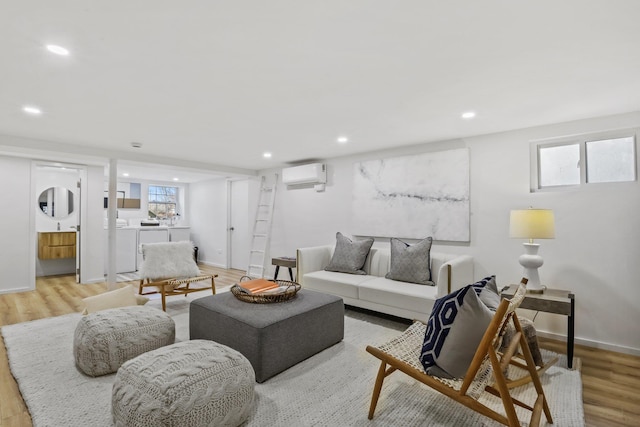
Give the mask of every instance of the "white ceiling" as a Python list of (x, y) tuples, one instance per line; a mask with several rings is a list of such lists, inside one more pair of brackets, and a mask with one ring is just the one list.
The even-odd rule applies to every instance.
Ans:
[[(40, 140), (42, 145), (139, 161), (147, 159), (233, 172), (259, 169), (374, 150), (640, 110), (640, 0), (443, 1), (439, 0), (326, 0), (320, 1), (280, 0), (190, 1), (150, 0), (89, 2), (77, 0), (1, 0), (0, 134)], [(44, 49), (50, 43), (66, 46), (72, 53), (67, 57), (55, 56)], [(39, 106), (45, 112), (39, 117), (28, 116), (20, 110), (26, 104)], [(474, 120), (462, 120), (460, 114), (471, 109), (478, 114)], [(350, 137), (347, 144), (335, 143), (340, 134)], [(133, 140), (144, 145), (139, 150), (129, 146)], [(274, 154), (270, 160), (261, 156), (265, 150)]]

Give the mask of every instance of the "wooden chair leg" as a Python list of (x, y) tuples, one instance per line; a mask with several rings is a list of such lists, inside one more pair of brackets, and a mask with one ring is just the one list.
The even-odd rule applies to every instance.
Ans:
[(142, 295), (143, 291), (143, 287), (144, 279), (141, 279), (139, 283), (139, 294)]
[(532, 427), (539, 427), (541, 415), (543, 407), (543, 403), (544, 399), (543, 395), (538, 395), (538, 398), (537, 398), (533, 408), (532, 415), (531, 417), (529, 426)]
[[(535, 365), (533, 361), (534, 360), (523, 333), (520, 338), (521, 345), (520, 346), (526, 362), (527, 367), (538, 396), (542, 396), (542, 406), (548, 423), (553, 425), (553, 421), (549, 406)], [(513, 316), (513, 321), (516, 331), (522, 332), (522, 328), (517, 317), (518, 316)]]
[(386, 364), (383, 360), (380, 366), (374, 387), (368, 417), (369, 421), (372, 419), (375, 411), (381, 390), (383, 382), (386, 376)]
[(212, 294), (215, 295), (216, 293), (214, 277), (212, 275), (211, 280)]
[(161, 288), (161, 293), (162, 307), (163, 311), (167, 312), (166, 311), (166, 298), (165, 289), (163, 285)]
[(494, 371), (495, 382), (495, 386), (500, 395), (509, 425), (513, 427), (520, 425), (511, 395), (510, 395), (508, 387), (502, 371), (501, 364), (495, 352), (491, 347), (488, 350), (489, 357)]
[[(188, 291), (189, 290), (190, 282), (186, 283), (185, 289)], [(188, 294), (188, 292), (186, 292), (185, 294), (184, 292), (184, 297), (186, 298)]]

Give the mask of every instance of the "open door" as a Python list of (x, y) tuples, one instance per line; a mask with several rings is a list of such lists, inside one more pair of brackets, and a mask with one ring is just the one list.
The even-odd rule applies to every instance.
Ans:
[(80, 177), (77, 182), (77, 201), (78, 213), (76, 217), (77, 221), (76, 222), (76, 283), (81, 283), (81, 270), (80, 272), (81, 264), (81, 256), (82, 252), (81, 247), (81, 231), (82, 203), (82, 197), (81, 184), (82, 178)]

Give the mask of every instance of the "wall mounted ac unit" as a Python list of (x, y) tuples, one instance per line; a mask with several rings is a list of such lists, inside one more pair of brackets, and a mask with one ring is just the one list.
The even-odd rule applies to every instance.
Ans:
[(282, 169), (282, 175), (283, 183), (287, 185), (308, 184), (322, 184), (326, 183), (326, 165), (321, 163), (316, 163), (312, 164), (309, 164)]

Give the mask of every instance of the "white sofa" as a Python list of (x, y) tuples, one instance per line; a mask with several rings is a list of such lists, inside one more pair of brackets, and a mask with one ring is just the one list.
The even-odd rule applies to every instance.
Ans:
[(332, 258), (335, 246), (327, 245), (297, 249), (297, 279), (303, 288), (335, 295), (342, 297), (345, 304), (368, 309), (408, 319), (427, 320), (436, 299), (473, 282), (474, 266), (472, 257), (467, 255), (459, 255), (431, 252), (431, 273), (435, 286), (417, 284), (391, 280), (384, 277), (390, 268), (390, 248), (371, 248), (363, 268), (367, 275), (359, 275), (328, 271), (324, 270)]

